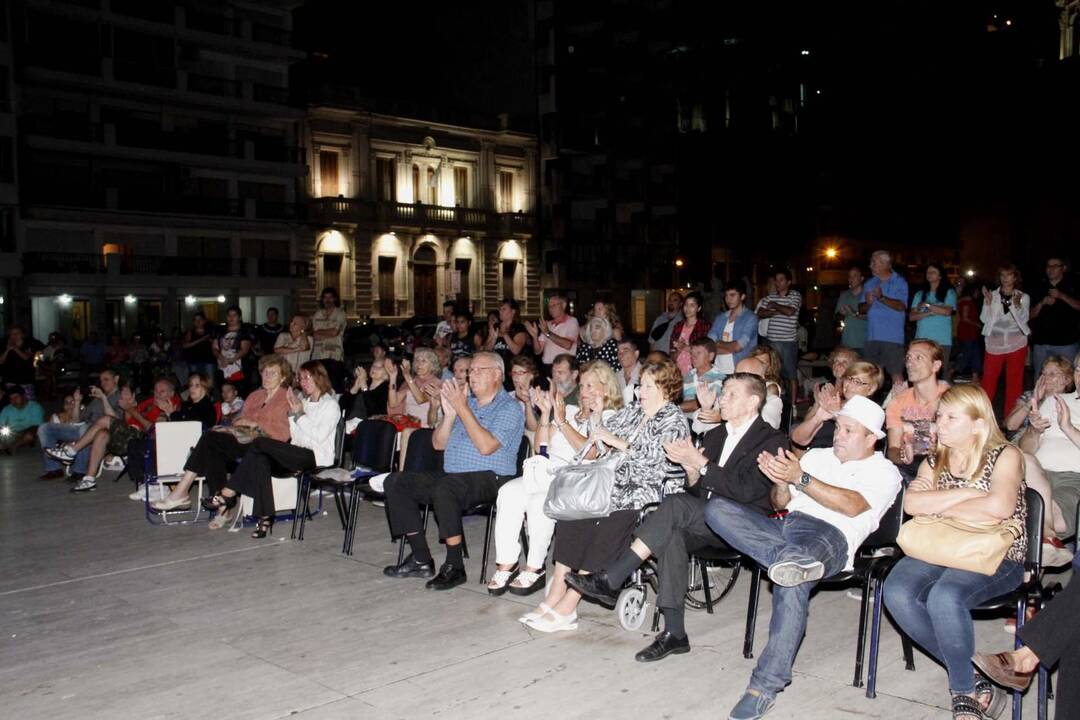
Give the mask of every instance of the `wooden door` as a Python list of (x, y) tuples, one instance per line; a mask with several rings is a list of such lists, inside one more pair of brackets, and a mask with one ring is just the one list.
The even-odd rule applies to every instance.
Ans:
[(436, 266), (432, 264), (415, 264), (414, 269), (414, 315), (435, 315), (437, 310), (436, 305)]
[(321, 197), (337, 197), (339, 194), (339, 157), (337, 152), (327, 151), (320, 151), (319, 156), (319, 164), (321, 188)]

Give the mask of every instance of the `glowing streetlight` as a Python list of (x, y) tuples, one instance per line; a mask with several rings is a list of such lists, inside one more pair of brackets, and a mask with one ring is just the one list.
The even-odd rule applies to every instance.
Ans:
[(967, 277), (974, 277), (976, 272), (972, 269), (968, 269), (965, 273)]
[(226, 302), (226, 298), (224, 295), (221, 295), (217, 296), (217, 301), (218, 303), (222, 303)]
[(71, 305), (72, 301), (72, 295), (66, 294), (62, 294), (58, 297), (58, 301), (60, 305), (66, 307)]
[(137, 297), (131, 294), (127, 294), (124, 299), (125, 303), (129, 305), (133, 305), (137, 303)]
[(835, 259), (838, 255), (837, 249), (833, 247), (828, 247), (825, 252), (826, 257), (830, 259)]
[(196, 304), (196, 297), (192, 295), (187, 295), (185, 298), (185, 304), (188, 306), (192, 306)]
[(675, 266), (679, 268), (683, 267), (685, 263), (683, 259), (678, 257), (675, 261)]

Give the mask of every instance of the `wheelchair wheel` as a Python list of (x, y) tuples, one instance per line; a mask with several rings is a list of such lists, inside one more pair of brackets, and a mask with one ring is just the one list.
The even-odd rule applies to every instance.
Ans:
[[(720, 564), (707, 566), (706, 578), (709, 585), (710, 595), (714, 605), (720, 602), (735, 586), (741, 567), (738, 563), (732, 565)], [(690, 566), (688, 587), (685, 597), (685, 606), (690, 609), (697, 610), (706, 610), (706, 600), (699, 563), (693, 561)]]
[(625, 630), (632, 631), (639, 630), (644, 624), (648, 608), (647, 596), (644, 587), (635, 585), (623, 589), (619, 594), (615, 608), (620, 624)]

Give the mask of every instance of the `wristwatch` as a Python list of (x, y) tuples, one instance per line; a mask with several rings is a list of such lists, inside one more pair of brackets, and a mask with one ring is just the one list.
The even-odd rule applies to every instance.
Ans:
[(813, 478), (810, 474), (804, 471), (801, 475), (799, 479), (799, 487), (804, 490), (811, 482)]
[(708, 462), (706, 462), (706, 463), (702, 465), (698, 472), (699, 472), (699, 476), (704, 477), (707, 473), (708, 466)]

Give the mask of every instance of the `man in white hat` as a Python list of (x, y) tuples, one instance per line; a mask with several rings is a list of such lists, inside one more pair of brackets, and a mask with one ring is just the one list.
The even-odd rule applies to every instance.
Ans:
[(875, 449), (875, 443), (886, 435), (881, 429), (885, 419), (884, 410), (865, 397), (852, 397), (837, 414), (833, 447), (810, 450), (801, 459), (781, 449), (776, 455), (764, 452), (757, 458), (760, 469), (773, 483), (771, 498), (775, 507), (789, 511), (784, 518), (766, 518), (743, 504), (715, 496), (705, 509), (706, 523), (721, 539), (767, 568), (775, 587), (769, 640), (751, 676), (747, 691), (729, 715), (729, 720), (752, 720), (763, 717), (773, 706), (777, 694), (791, 681), (792, 664), (805, 631), (810, 592), (818, 580), (853, 567), (854, 554), (891, 506), (901, 486), (901, 475), (895, 466)]

